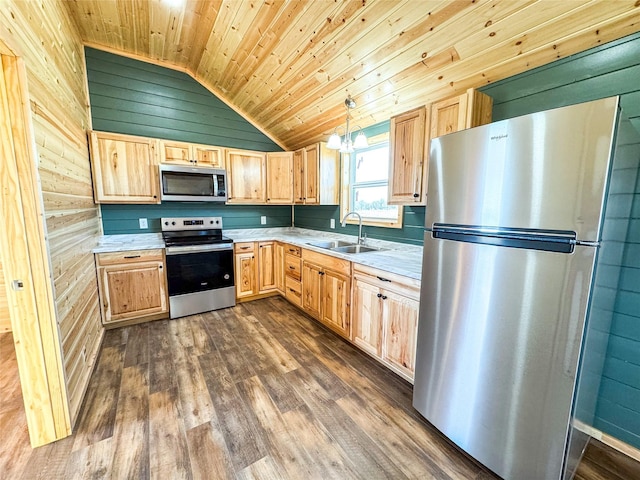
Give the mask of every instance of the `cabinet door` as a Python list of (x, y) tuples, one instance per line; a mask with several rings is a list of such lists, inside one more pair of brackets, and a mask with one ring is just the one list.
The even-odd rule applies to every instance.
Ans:
[(158, 163), (156, 155), (156, 140), (147, 138), (101, 132), (91, 132), (90, 137), (92, 166), (94, 182), (95, 203), (159, 203), (159, 196)]
[(258, 293), (265, 293), (276, 289), (275, 249), (274, 246), (274, 242), (258, 242)]
[(304, 166), (304, 156), (305, 150), (301, 149), (294, 152), (293, 161), (293, 171), (294, 199), (294, 203), (299, 204), (304, 203), (305, 189), (305, 182), (304, 177), (305, 173)]
[(236, 296), (237, 298), (241, 298), (255, 295), (257, 291), (256, 286), (256, 278), (255, 257), (253, 252), (248, 252), (244, 253), (236, 253), (235, 258)]
[(304, 161), (304, 191), (303, 200), (305, 204), (319, 204), (319, 163), (320, 147), (318, 143), (305, 148)]
[(266, 174), (265, 161), (266, 157), (265, 153), (237, 150), (228, 150), (226, 153), (226, 159), (228, 183), (228, 203), (260, 204), (265, 203), (266, 197)]
[(325, 269), (321, 275), (322, 279), (321, 295), (322, 301), (321, 314), (320, 321), (346, 338), (350, 338), (350, 278), (340, 273)]
[(168, 311), (166, 288), (166, 280), (162, 262), (150, 262), (126, 265), (112, 265), (99, 268), (100, 273), (103, 308), (103, 322), (108, 323), (123, 320), (136, 318), (163, 313)]
[(193, 155), (196, 165), (214, 168), (224, 169), (225, 165), (224, 148), (204, 145), (193, 145)]
[(275, 152), (267, 154), (266, 163), (266, 181), (267, 195), (266, 202), (272, 204), (289, 204), (293, 203), (293, 152)]
[(426, 176), (424, 171), (427, 167), (427, 152), (425, 140), (426, 132), (426, 107), (422, 107), (391, 118), (390, 128), (390, 142), (389, 185), (388, 204), (426, 204), (426, 182)]
[(381, 292), (383, 303), (383, 323), (384, 335), (383, 358), (412, 378), (414, 374), (419, 301), (384, 290)]
[(466, 128), (467, 99), (467, 95), (465, 94), (448, 99), (432, 104), (430, 135), (431, 139), (450, 133), (456, 132)]
[(439, 136), (488, 123), (491, 121), (492, 101), (491, 97), (484, 94), (473, 89), (469, 89), (465, 94), (438, 102), (432, 105), (431, 115), (430, 136), (431, 139)]
[(163, 140), (160, 143), (160, 162), (163, 163), (187, 165), (191, 165), (193, 162), (191, 147), (189, 143)]
[(274, 249), (274, 259), (275, 281), (276, 289), (283, 295), (285, 291), (285, 260), (284, 245), (279, 242), (275, 242)]
[(382, 314), (380, 292), (379, 288), (356, 277), (354, 280), (353, 290), (352, 341), (358, 346), (369, 353), (381, 359), (382, 351)]
[(321, 268), (317, 265), (304, 261), (302, 268), (302, 308), (315, 318), (320, 320), (321, 296), (321, 277), (323, 273)]

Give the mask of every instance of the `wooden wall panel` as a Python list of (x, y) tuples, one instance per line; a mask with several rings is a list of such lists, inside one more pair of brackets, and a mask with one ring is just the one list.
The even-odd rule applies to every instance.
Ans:
[(2, 263), (2, 258), (0, 253), (0, 333), (8, 332), (11, 331), (11, 321), (7, 303), (7, 298), (4, 274)]
[(36, 146), (40, 189), (47, 235), (47, 251), (52, 275), (51, 290), (57, 314), (58, 332), (64, 332), (60, 339), (71, 421), (75, 420), (100, 344), (102, 332), (98, 306), (96, 274), (91, 251), (100, 232), (98, 211), (92, 200), (92, 188), (86, 132), (90, 126), (83, 48), (80, 36), (63, 3), (51, 0), (29, 2), (8, 0), (0, 11), (1, 37), (10, 49), (24, 61), (33, 131)]

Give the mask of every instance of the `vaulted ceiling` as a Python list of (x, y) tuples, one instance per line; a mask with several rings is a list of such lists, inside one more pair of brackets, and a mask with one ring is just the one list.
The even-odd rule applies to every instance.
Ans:
[(640, 0), (459, 0), (451, 1), (429, 0), (212, 0), (77, 0), (65, 2), (86, 44), (187, 72), (283, 147), (291, 150), (324, 139), (345, 120), (344, 100), (349, 93), (358, 103), (352, 114), (355, 124), (363, 127), (389, 119), (392, 115), (507, 77), (624, 36), (640, 30)]

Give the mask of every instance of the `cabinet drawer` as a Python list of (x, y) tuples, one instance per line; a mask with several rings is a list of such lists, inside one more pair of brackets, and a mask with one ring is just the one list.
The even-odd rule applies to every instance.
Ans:
[(420, 280), (418, 280), (393, 273), (384, 271), (371, 267), (354, 263), (353, 268), (353, 277), (364, 281), (372, 285), (404, 295), (411, 299), (418, 300), (420, 293)]
[(236, 253), (240, 253), (253, 252), (254, 250), (254, 242), (239, 242), (234, 244)]
[(329, 269), (347, 276), (351, 277), (351, 262), (347, 260), (315, 252), (307, 249), (303, 249), (302, 254), (303, 260), (309, 262), (322, 266), (325, 269)]
[(285, 279), (285, 298), (293, 304), (299, 307), (302, 307), (302, 291), (301, 282), (291, 277), (287, 276)]
[(284, 247), (287, 254), (292, 256), (301, 257), (301, 249), (300, 247), (289, 244), (285, 244)]
[(293, 255), (287, 253), (285, 256), (285, 275), (289, 276), (296, 279), (296, 280), (300, 280), (301, 276), (301, 259)]
[(136, 250), (116, 252), (100, 253), (96, 255), (98, 265), (102, 266), (120, 264), (134, 263), (152, 261), (164, 261), (163, 249), (149, 249), (147, 250)]

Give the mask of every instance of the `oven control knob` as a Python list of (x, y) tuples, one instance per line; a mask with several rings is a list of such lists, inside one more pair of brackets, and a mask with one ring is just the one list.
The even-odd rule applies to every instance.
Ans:
[(169, 225), (169, 222), (167, 221), (164, 222), (165, 225)]
[(229, 274), (225, 274), (224, 277), (225, 280), (229, 280), (230, 276)]
[(176, 225), (176, 222), (174, 221), (171, 222), (172, 225)]

